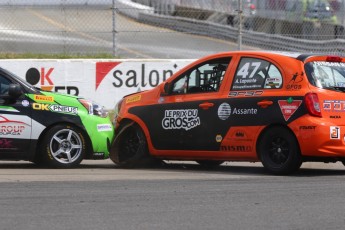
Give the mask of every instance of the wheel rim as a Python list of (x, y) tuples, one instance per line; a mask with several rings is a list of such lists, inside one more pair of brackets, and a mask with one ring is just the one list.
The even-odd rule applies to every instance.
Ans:
[(121, 161), (129, 159), (135, 156), (141, 145), (141, 138), (136, 130), (135, 130), (131, 128), (126, 132), (125, 138), (121, 143), (120, 150), (123, 154), (120, 155), (122, 159), (120, 159)]
[(275, 164), (280, 166), (286, 163), (288, 160), (290, 152), (290, 147), (288, 141), (287, 142), (284, 138), (278, 137), (274, 138), (273, 138), (270, 144), (268, 154), (270, 161)]
[(50, 150), (53, 158), (57, 161), (64, 164), (68, 164), (72, 163), (77, 160), (80, 156), (82, 152), (82, 142), (79, 136), (75, 131), (68, 129), (64, 129), (59, 131), (58, 131), (52, 138), (50, 142)]

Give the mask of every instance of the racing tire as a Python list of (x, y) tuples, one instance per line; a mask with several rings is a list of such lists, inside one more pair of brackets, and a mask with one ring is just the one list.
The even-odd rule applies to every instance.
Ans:
[(302, 163), (302, 159), (298, 142), (292, 132), (285, 128), (281, 127), (273, 127), (264, 132), (258, 143), (258, 154), (261, 161), (263, 165), (266, 170), (273, 174), (280, 175), (284, 175), (293, 173), (297, 171), (300, 167)]
[(45, 134), (40, 146), (40, 151), (39, 160), (36, 161), (41, 165), (46, 165), (50, 167), (61, 168), (72, 168), (80, 164), (84, 157), (86, 150), (85, 138), (83, 133), (75, 127), (70, 125), (56, 125), (49, 129)]
[(204, 168), (215, 168), (222, 164), (223, 162), (224, 164), (224, 161), (210, 160), (200, 160), (196, 161), (198, 164)]
[(130, 124), (132, 125), (123, 126), (117, 131), (118, 135), (117, 139), (113, 143), (111, 151), (110, 159), (118, 166), (122, 168), (137, 168), (152, 167), (156, 166), (161, 163), (161, 161), (150, 156), (145, 135), (139, 125), (135, 124)]

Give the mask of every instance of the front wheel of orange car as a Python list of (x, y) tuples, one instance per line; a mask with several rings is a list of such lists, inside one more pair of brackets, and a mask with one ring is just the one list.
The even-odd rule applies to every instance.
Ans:
[(154, 165), (158, 160), (151, 157), (148, 150), (146, 138), (141, 128), (136, 124), (128, 124), (121, 127), (118, 131), (118, 136), (115, 140), (111, 149), (111, 153), (110, 158), (117, 166), (125, 168), (150, 167)]
[(265, 131), (262, 135), (257, 146), (258, 154), (266, 170), (267, 170), (271, 173), (279, 175), (290, 174), (298, 170), (302, 163), (302, 158), (300, 152), (299, 146), (297, 140), (291, 131), (283, 127), (272, 127)]

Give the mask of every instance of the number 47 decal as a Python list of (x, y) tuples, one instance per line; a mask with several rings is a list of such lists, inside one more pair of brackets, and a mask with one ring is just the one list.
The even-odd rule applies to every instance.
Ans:
[[(242, 76), (242, 78), (252, 78), (259, 68), (261, 64), (261, 62), (250, 62), (252, 63), (248, 63), (244, 64), (240, 70), (238, 70), (237, 75), (238, 76)], [(252, 69), (251, 71), (249, 70)], [(248, 76), (249, 74), (249, 77)]]

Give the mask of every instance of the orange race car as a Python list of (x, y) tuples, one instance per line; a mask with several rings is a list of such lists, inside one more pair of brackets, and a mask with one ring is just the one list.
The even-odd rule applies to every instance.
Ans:
[(345, 162), (345, 58), (335, 56), (273, 52), (242, 51), (221, 53), (205, 57), (187, 66), (158, 86), (150, 90), (126, 96), (115, 106), (115, 116), (116, 138), (112, 145), (110, 157), (117, 165), (125, 167), (135, 167), (149, 164), (156, 159), (177, 160), (193, 160), (204, 166), (216, 166), (225, 161), (260, 161), (269, 172), (276, 174), (287, 174), (298, 170), (304, 161)]

